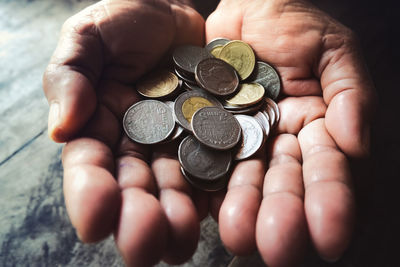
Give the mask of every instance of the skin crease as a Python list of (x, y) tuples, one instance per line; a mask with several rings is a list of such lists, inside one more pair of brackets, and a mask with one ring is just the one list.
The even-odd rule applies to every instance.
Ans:
[[(372, 84), (357, 49), (357, 44), (351, 31), (305, 1), (274, 0), (268, 1), (244, 1), (222, 0), (217, 8), (206, 20), (206, 42), (218, 37), (242, 40), (251, 45), (259, 59), (270, 63), (276, 67), (282, 78), (282, 96), (279, 102), (282, 117), (277, 128), (277, 136), (270, 143), (267, 155), (269, 168), (264, 179), (245, 161), (240, 168), (247, 169), (246, 176), (256, 180), (251, 182), (255, 188), (254, 192), (263, 192), (261, 201), (253, 201), (247, 206), (243, 205), (243, 194), (247, 194), (248, 186), (228, 187), (227, 196), (221, 205), (219, 216), (220, 229), (222, 241), (233, 253), (241, 254), (256, 246), (268, 266), (295, 266), (301, 259), (302, 253), (310, 240), (320, 256), (327, 260), (337, 260), (346, 248), (351, 238), (355, 206), (347, 157), (362, 157), (367, 155), (369, 146), (369, 126), (374, 94)], [(219, 203), (211, 199), (209, 203)], [(218, 206), (210, 210), (219, 210)], [(250, 235), (255, 228), (255, 235)]]
[[(44, 91), (50, 104), (49, 121), (49, 135), (55, 142), (66, 142), (62, 156), (64, 171), (64, 192), (68, 213), (79, 237), (85, 242), (97, 242), (113, 232), (116, 244), (128, 266), (150, 266), (161, 260), (174, 264), (186, 262), (195, 251), (199, 237), (199, 221), (209, 212), (219, 223), (221, 238), (228, 249), (237, 255), (246, 255), (258, 249), (268, 266), (294, 266), (300, 261), (307, 244), (311, 242), (321, 257), (331, 261), (340, 257), (350, 241), (355, 206), (347, 157), (362, 157), (368, 153), (368, 131), (373, 92), (371, 83), (357, 49), (353, 34), (346, 28), (305, 1), (274, 0), (266, 1), (223, 0), (206, 21), (185, 1), (108, 0), (96, 3), (66, 21), (63, 27), (60, 40), (43, 78)], [(200, 193), (189, 186), (181, 175), (176, 157), (176, 144), (153, 149), (129, 141), (120, 126), (125, 110), (140, 99), (130, 85), (158, 63), (168, 51), (178, 44), (200, 45), (216, 37), (243, 40), (251, 45), (259, 59), (270, 63), (276, 67), (282, 78), (282, 96), (279, 102), (282, 117), (276, 130), (276, 136), (270, 138), (265, 149), (252, 159), (238, 163), (233, 171), (227, 190), (210, 194)]]

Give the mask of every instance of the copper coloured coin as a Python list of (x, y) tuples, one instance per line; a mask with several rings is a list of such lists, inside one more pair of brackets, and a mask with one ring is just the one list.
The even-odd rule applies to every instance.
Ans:
[(237, 90), (239, 83), (239, 78), (237, 73), (235, 69), (230, 65), (224, 61), (216, 58), (208, 58), (203, 60), (196, 66), (195, 71), (195, 77), (200, 86), (211, 93), (216, 95), (223, 96), (231, 95), (233, 93)]
[(209, 192), (213, 192), (218, 191), (226, 187), (229, 181), (229, 176), (227, 175), (221, 177), (211, 182), (201, 179), (199, 179), (190, 174), (181, 167), (181, 171), (184, 177), (192, 186), (201, 190)]
[(203, 107), (194, 113), (191, 124), (194, 135), (201, 143), (209, 147), (219, 150), (226, 150), (232, 148), (240, 141), (241, 135), (241, 129), (240, 125), (233, 115), (227, 111), (218, 107)]
[(183, 139), (178, 149), (178, 155), (179, 161), (184, 170), (188, 173), (198, 178), (209, 182), (217, 179), (225, 175), (229, 171), (231, 164), (232, 160), (231, 151), (220, 151), (214, 150), (202, 144), (191, 135), (190, 135)]
[(187, 45), (183, 45), (176, 48), (173, 53), (173, 59), (175, 66), (176, 66), (181, 70), (187, 73), (187, 75), (194, 75), (195, 69), (198, 63), (204, 59), (213, 57), (205, 48), (196, 46)]

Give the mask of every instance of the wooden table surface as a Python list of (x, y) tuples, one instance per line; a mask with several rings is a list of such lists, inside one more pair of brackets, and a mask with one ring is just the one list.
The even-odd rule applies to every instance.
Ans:
[[(95, 245), (85, 245), (78, 240), (66, 214), (62, 190), (62, 168), (60, 160), (62, 145), (51, 142), (47, 135), (47, 120), (48, 106), (42, 91), (42, 75), (57, 42), (61, 25), (67, 18), (92, 2), (75, 0), (28, 0), (24, 1), (0, 0), (0, 266), (123, 266), (122, 261), (110, 238)], [(393, 36), (400, 35), (395, 24), (395, 9), (386, 6), (390, 1), (368, 6), (360, 5), (358, 0), (350, 4), (345, 1), (317, 1), (320, 5), (357, 32), (360, 37), (366, 58), (378, 90), (380, 107), (373, 133), (372, 157), (368, 165), (362, 165), (372, 182), (372, 187), (367, 184), (361, 189), (360, 198), (359, 220), (354, 241), (342, 260), (333, 264), (323, 263), (311, 252), (303, 266), (390, 266), (396, 255), (397, 237), (394, 233), (400, 224), (395, 214), (399, 212), (396, 182), (399, 178), (400, 148), (395, 125), (400, 122), (398, 107), (400, 92), (396, 79), (400, 74), (398, 64), (398, 40)], [(201, 242), (195, 255), (185, 266), (225, 266), (232, 257), (221, 244), (216, 223), (209, 218), (202, 222)], [(363, 201), (366, 194), (369, 200)], [(168, 266), (162, 263), (158, 266)]]

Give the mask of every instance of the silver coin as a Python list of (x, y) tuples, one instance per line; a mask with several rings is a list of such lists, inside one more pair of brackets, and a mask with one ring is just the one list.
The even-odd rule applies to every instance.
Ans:
[(187, 91), (179, 95), (176, 99), (174, 105), (174, 112), (177, 123), (182, 126), (186, 130), (191, 132), (192, 130), (191, 124), (192, 116), (197, 110), (207, 105), (212, 106), (217, 106), (222, 108), (222, 104), (214, 97), (203, 90), (194, 90), (192, 91)]
[(230, 40), (231, 42), (231, 40), (224, 38), (216, 38), (214, 39), (208, 43), (205, 47), (205, 49), (211, 53), (212, 49), (217, 46), (222, 46), (229, 42)]
[(183, 72), (189, 73), (194, 75), (195, 69), (195, 68), (199, 62), (206, 58), (211, 58), (212, 56), (205, 48), (196, 46), (187, 45), (183, 45), (176, 48), (173, 53), (173, 59), (174, 63), (179, 69), (185, 71)]
[(211, 182), (206, 182), (203, 180), (199, 179), (188, 173), (181, 167), (181, 171), (185, 179), (194, 187), (204, 191), (213, 192), (218, 191), (226, 187), (229, 181), (229, 176), (227, 175), (224, 176), (210, 183)]
[(216, 58), (209, 58), (203, 60), (196, 66), (195, 71), (195, 78), (199, 85), (206, 90), (214, 95), (225, 96), (231, 95), (233, 93), (237, 90), (239, 83), (239, 77), (235, 69), (230, 65), (224, 61)]
[(269, 98), (265, 98), (265, 100), (269, 106), (271, 106), (274, 111), (275, 115), (275, 120), (273, 124), (274, 127), (279, 121), (280, 119), (280, 112), (279, 107), (276, 102)]
[(260, 61), (258, 61), (255, 66), (254, 70), (252, 74), (249, 78), (249, 81), (251, 81), (259, 83), (265, 88), (267, 96), (275, 100), (279, 95), (281, 88), (281, 83), (279, 75), (275, 69), (270, 65), (264, 62)]
[(200, 179), (210, 182), (216, 180), (221, 177), (225, 175), (229, 170), (231, 166), (232, 160), (232, 156), (230, 151), (220, 151), (214, 150), (202, 144), (191, 135), (189, 135), (183, 139), (178, 149), (178, 158), (181, 165), (186, 172)]
[(265, 113), (258, 111), (253, 117), (259, 122), (263, 129), (264, 135), (264, 143), (268, 137), (270, 132), (270, 128), (271, 128), (269, 120), (266, 114)]
[(255, 154), (261, 147), (263, 143), (264, 134), (261, 126), (254, 117), (249, 116), (245, 115), (235, 115), (235, 117), (239, 123), (242, 129), (242, 141), (239, 149), (235, 157), (235, 160), (243, 160), (248, 158)]
[(196, 85), (197, 85), (197, 83), (194, 76), (193, 77), (190, 75), (184, 73), (175, 68), (174, 71), (175, 73), (178, 77), (179, 78), (184, 81), (188, 83), (190, 83)]
[(268, 113), (267, 114), (270, 119), (269, 122), (270, 122), (270, 126), (273, 127), (275, 125), (276, 121), (276, 116), (274, 108), (265, 101), (264, 100), (264, 105), (262, 109), (262, 112)]
[(195, 91), (197, 90), (205, 92), (205, 90), (197, 85), (197, 84), (195, 85), (190, 83), (184, 82), (183, 85), (185, 89), (190, 90), (195, 90)]
[(123, 119), (123, 127), (127, 135), (135, 142), (143, 144), (155, 144), (167, 139), (174, 129), (175, 125), (175, 121), (171, 110), (165, 103), (155, 100), (144, 100), (132, 105), (126, 112)]
[(228, 111), (233, 114), (253, 114), (259, 111), (265, 104), (262, 101), (254, 105), (248, 107), (244, 107), (232, 106), (228, 104), (224, 103), (224, 108)]
[[(175, 124), (175, 127), (173, 131), (167, 139), (159, 143), (164, 143), (171, 142), (179, 138), (185, 129), (178, 124)], [(175, 115), (173, 109), (174, 111), (174, 102), (172, 101), (165, 101), (164, 103), (168, 105), (170, 107), (171, 111), (173, 114), (175, 121), (176, 121)]]
[(241, 129), (240, 125), (233, 115), (227, 111), (219, 107), (203, 107), (194, 113), (191, 124), (194, 135), (203, 144), (212, 148), (220, 150), (224, 150), (232, 148), (240, 141), (241, 135)]

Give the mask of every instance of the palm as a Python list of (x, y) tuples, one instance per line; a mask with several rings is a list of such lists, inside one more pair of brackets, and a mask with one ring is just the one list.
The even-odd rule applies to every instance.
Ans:
[[(270, 63), (278, 69), (282, 79), (283, 91), (279, 105), (282, 114), (276, 136), (269, 140), (268, 161), (269, 168), (265, 173), (266, 163), (262, 154), (258, 159), (240, 163), (234, 171), (219, 213), (220, 229), (222, 240), (236, 254), (246, 254), (257, 247), (266, 262), (273, 266), (289, 265), (298, 259), (307, 242), (307, 235), (323, 258), (334, 259), (342, 253), (350, 239), (354, 205), (349, 168), (345, 153), (350, 156), (360, 156), (367, 152), (367, 139), (363, 135), (366, 131), (364, 123), (371, 99), (371, 85), (359, 59), (352, 49), (354, 44), (348, 30), (321, 12), (301, 1), (240, 1), (228, 1), (222, 1), (214, 13), (207, 19), (206, 32), (207, 41), (217, 37), (243, 40), (251, 45), (260, 59)], [(218, 211), (220, 203), (213, 208)]]
[(117, 244), (128, 265), (148, 266), (157, 262), (162, 258), (172, 263), (184, 262), (196, 248), (199, 232), (199, 217), (208, 211), (199, 208), (199, 214), (196, 208), (203, 200), (186, 184), (179, 171), (179, 162), (168, 152), (173, 150), (167, 147), (160, 151), (152, 151), (147, 147), (134, 144), (125, 137), (121, 128), (121, 119), (127, 108), (139, 99), (132, 87), (133, 82), (156, 65), (170, 48), (179, 43), (203, 44), (203, 21), (194, 10), (182, 4), (170, 4), (166, 1), (117, 1), (97, 3), (68, 20), (64, 26), (61, 39), (44, 76), (44, 89), (51, 105), (50, 118), (53, 110), (58, 110), (61, 120), (56, 125), (49, 123), (49, 134), (56, 142), (68, 141), (63, 151), (64, 189), (66, 204), (70, 218), (82, 240), (86, 242), (95, 242), (114, 232)]

